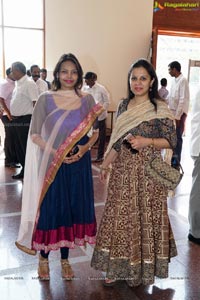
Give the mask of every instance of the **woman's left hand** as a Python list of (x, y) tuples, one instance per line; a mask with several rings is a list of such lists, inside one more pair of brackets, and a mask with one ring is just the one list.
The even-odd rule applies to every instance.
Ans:
[(85, 153), (87, 151), (84, 151), (84, 146), (78, 145), (79, 151), (75, 154), (68, 157), (68, 156), (65, 157), (63, 161), (63, 163), (69, 164), (79, 161)]

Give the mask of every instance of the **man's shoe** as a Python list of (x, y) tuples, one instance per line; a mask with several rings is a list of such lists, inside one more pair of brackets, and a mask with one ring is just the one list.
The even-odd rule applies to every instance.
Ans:
[(20, 164), (14, 163), (5, 163), (5, 167), (12, 168), (20, 168), (21, 167)]
[(114, 286), (117, 282), (118, 281), (114, 279), (110, 279), (106, 278), (103, 282), (103, 285), (106, 287), (110, 287)]
[(188, 237), (189, 241), (190, 241), (198, 245), (200, 245), (200, 238), (196, 238), (191, 234), (189, 232)]
[(24, 178), (24, 174), (20, 172), (19, 174), (12, 175), (12, 178), (15, 179), (23, 179)]

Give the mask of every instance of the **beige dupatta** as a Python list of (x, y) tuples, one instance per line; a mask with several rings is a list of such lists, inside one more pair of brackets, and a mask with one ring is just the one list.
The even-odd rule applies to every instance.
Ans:
[(134, 107), (132, 107), (123, 113), (117, 118), (108, 146), (105, 155), (106, 157), (107, 155), (111, 149), (114, 143), (122, 137), (127, 132), (137, 126), (141, 123), (145, 121), (149, 121), (156, 118), (168, 118), (174, 120), (174, 117), (170, 110), (165, 102), (161, 100), (157, 100), (157, 111), (155, 111), (155, 107), (154, 106), (150, 101), (146, 101), (143, 103), (134, 105)]

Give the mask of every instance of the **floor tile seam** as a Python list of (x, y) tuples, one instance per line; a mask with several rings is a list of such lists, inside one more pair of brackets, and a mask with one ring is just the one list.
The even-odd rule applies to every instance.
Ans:
[(0, 218), (5, 218), (10, 217), (21, 216), (21, 212), (13, 212), (9, 213), (4, 213), (0, 214)]
[(15, 185), (22, 184), (22, 182), (16, 181), (12, 182), (4, 182), (0, 183), (0, 186), (10, 186)]

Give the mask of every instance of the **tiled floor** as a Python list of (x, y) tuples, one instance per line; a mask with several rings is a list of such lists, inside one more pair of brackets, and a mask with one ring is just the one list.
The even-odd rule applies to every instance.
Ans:
[[(51, 253), (50, 258), (51, 278), (49, 282), (40, 282), (37, 277), (37, 257), (27, 255), (21, 252), (16, 248), (14, 243), (16, 239), (20, 220), (20, 215), (22, 184), (21, 180), (14, 180), (10, 177), (15, 171), (4, 167), (4, 155), (1, 147), (0, 166), (0, 295), (1, 300), (97, 300), (103, 299), (118, 300), (200, 300), (200, 247), (187, 241), (188, 227), (187, 215), (188, 211), (188, 202), (191, 183), (192, 161), (189, 156), (189, 136), (187, 132), (184, 138), (183, 158), (182, 163), (185, 172), (184, 177), (177, 189), (174, 198), (168, 199), (169, 207), (169, 213), (178, 249), (178, 256), (172, 259), (169, 269), (169, 278), (162, 280), (156, 279), (154, 286), (130, 288), (123, 281), (113, 287), (103, 287), (101, 279), (104, 275), (90, 268), (90, 260), (93, 249), (90, 245), (85, 249), (80, 247), (70, 251), (70, 260), (76, 276), (72, 282), (66, 282), (61, 279), (60, 272), (59, 252)], [(96, 213), (98, 223), (99, 222), (102, 212), (106, 195), (106, 187), (98, 181), (98, 177), (99, 165), (94, 163), (93, 167)], [(96, 150), (93, 148), (93, 157)]]

